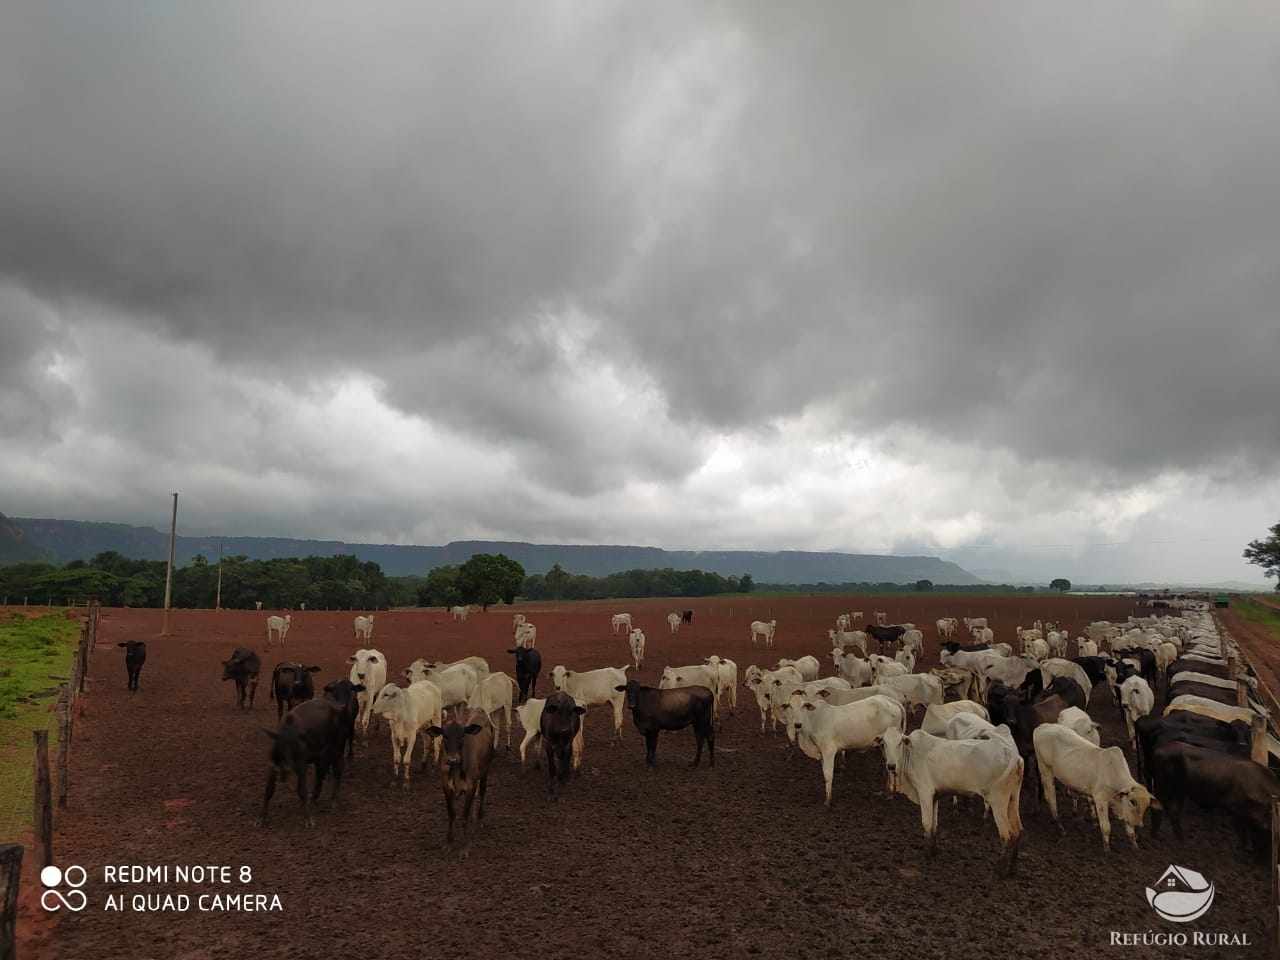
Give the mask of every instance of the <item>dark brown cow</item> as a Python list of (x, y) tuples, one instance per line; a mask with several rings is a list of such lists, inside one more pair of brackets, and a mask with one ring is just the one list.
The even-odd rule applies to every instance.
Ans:
[[(346, 725), (344, 713), (338, 704), (322, 699), (301, 703), (286, 714), (275, 731), (266, 731), (273, 741), (270, 753), (271, 768), (266, 785), (259, 822), (263, 826), (268, 822), (268, 809), (278, 778), (287, 779), (290, 774), (297, 776), (297, 790), (306, 825), (313, 826), (314, 820), (311, 808), (318, 799), (326, 775), (333, 770), (331, 809), (336, 811), (343, 767), (343, 749)], [(316, 780), (309, 807), (306, 790), (306, 768), (310, 763), (316, 766)]]
[(261, 665), (259, 656), (249, 647), (240, 647), (235, 650), (230, 659), (222, 662), (224, 669), (222, 680), (235, 680), (237, 695), (237, 706), (241, 709), (252, 709), (260, 674)]
[(714, 767), (714, 695), (708, 687), (697, 685), (661, 689), (641, 685), (638, 681), (630, 680), (624, 685), (616, 685), (615, 690), (626, 693), (626, 705), (632, 712), (634, 726), (644, 735), (646, 742), (646, 764), (651, 767), (655, 765), (656, 746), (659, 732), (663, 730), (678, 730), (693, 725), (696, 741), (696, 754), (690, 766), (699, 766), (705, 741), (708, 748), (710, 766)]
[(127, 690), (137, 692), (140, 673), (147, 656), (146, 644), (142, 641), (125, 641), (117, 643), (119, 647), (126, 648), (125, 661), (128, 678)]
[[(546, 698), (539, 720), (539, 729), (547, 762), (549, 778), (547, 799), (559, 801), (563, 795), (564, 787), (572, 769), (573, 743), (581, 728), (582, 717), (587, 710), (565, 691), (557, 691)], [(556, 791), (557, 779), (560, 785), (558, 795)]]
[(311, 700), (314, 696), (314, 682), (311, 674), (319, 672), (321, 668), (317, 665), (307, 666), (300, 663), (289, 663), (283, 662), (274, 667), (269, 697), (277, 701), (278, 711), (278, 719), (281, 719), (287, 710), (292, 710), (295, 704)]
[(483, 710), (471, 710), (465, 725), (452, 720), (441, 727), (433, 725), (424, 730), (429, 736), (441, 738), (441, 783), (446, 805), (448, 819), (445, 852), (452, 850), (455, 821), (461, 806), (463, 837), (459, 857), (466, 858), (471, 837), (473, 820), (477, 831), (482, 828), (488, 776), (496, 751), (493, 727)]
[(346, 742), (346, 760), (353, 763), (353, 748), (355, 736), (355, 725), (359, 712), (359, 702), (357, 694), (365, 690), (364, 684), (355, 684), (348, 678), (344, 677), (330, 682), (323, 687), (323, 698), (337, 704), (342, 708), (346, 720), (344, 731)]
[(885, 652), (885, 647), (901, 641), (902, 636), (906, 632), (906, 628), (897, 625), (889, 626), (879, 626), (872, 624), (865, 624), (864, 631), (868, 636), (879, 643), (881, 655)]
[(519, 690), (518, 703), (523, 703), (531, 696), (536, 697), (536, 682), (542, 666), (540, 653), (534, 648), (521, 646), (514, 649), (508, 649), (507, 653), (515, 655), (515, 666), (516, 682)]

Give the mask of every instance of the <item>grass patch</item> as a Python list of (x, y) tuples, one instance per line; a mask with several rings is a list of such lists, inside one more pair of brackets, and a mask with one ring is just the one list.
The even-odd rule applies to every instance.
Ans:
[(1243, 620), (1270, 633), (1280, 639), (1280, 612), (1272, 607), (1255, 601), (1247, 597), (1237, 596), (1232, 598), (1232, 603), (1236, 613)]
[(32, 731), (56, 728), (56, 714), (51, 710), (57, 699), (59, 682), (50, 676), (69, 676), (82, 627), (79, 617), (72, 618), (61, 612), (30, 616), (12, 610), (7, 617), (0, 614), (0, 837), (12, 837), (31, 822), (31, 760), (33, 752)]

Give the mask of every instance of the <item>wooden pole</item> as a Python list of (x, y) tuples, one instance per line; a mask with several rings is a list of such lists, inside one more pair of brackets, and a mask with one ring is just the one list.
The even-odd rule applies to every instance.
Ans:
[(0, 844), (0, 960), (16, 960), (16, 925), (21, 869), (24, 847), (20, 844)]
[(164, 609), (161, 636), (169, 636), (169, 620), (174, 554), (174, 547), (176, 535), (177, 501), (179, 495), (175, 492), (173, 496), (173, 506), (166, 582), (164, 602)]
[(34, 827), (35, 849), (38, 867), (42, 870), (53, 862), (52, 849), (52, 812), (47, 730), (38, 730), (33, 732), (35, 748), (33, 779), (34, 783)]
[(1237, 706), (1241, 708), (1248, 708), (1248, 687), (1246, 683), (1243, 679), (1238, 679), (1236, 692)]
[(1268, 766), (1269, 754), (1269, 748), (1266, 716), (1257, 715), (1252, 718), (1251, 743), (1251, 759), (1264, 766)]
[(58, 738), (56, 760), (56, 776), (57, 804), (59, 808), (65, 809), (67, 805), (68, 781), (68, 757), (71, 735), (71, 703), (73, 686), (63, 683), (61, 687), (57, 705)]

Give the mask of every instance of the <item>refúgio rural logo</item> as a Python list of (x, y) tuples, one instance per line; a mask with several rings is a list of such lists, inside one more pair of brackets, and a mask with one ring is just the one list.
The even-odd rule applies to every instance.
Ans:
[(1198, 872), (1180, 866), (1170, 865), (1153, 887), (1146, 888), (1146, 895), (1149, 903), (1164, 920), (1181, 923), (1193, 921), (1204, 915), (1211, 907), (1214, 897), (1214, 885)]

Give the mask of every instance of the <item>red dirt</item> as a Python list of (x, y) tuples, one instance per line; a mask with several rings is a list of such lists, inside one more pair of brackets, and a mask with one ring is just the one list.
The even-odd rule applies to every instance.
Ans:
[[(295, 612), (286, 647), (264, 650), (264, 612), (174, 611), (170, 637), (159, 637), (159, 611), (105, 610), (74, 737), (69, 810), (56, 813), (55, 863), (86, 867), (88, 909), (66, 913), (47, 937), (29, 911), (19, 922), (23, 960), (251, 957), (488, 958), (503, 956), (764, 958), (853, 957), (911, 958), (1224, 957), (1269, 957), (1270, 880), (1266, 867), (1244, 863), (1225, 818), (1188, 809), (1186, 842), (1146, 836), (1135, 853), (1117, 829), (1110, 856), (1082, 812), (1060, 837), (1029, 790), (1023, 795), (1024, 834), (1017, 880), (996, 876), (996, 830), (973, 809), (942, 804), (939, 854), (925, 860), (918, 808), (903, 796), (885, 800), (879, 754), (853, 755), (836, 776), (832, 808), (825, 810), (820, 767), (800, 754), (788, 758), (781, 736), (761, 736), (755, 702), (745, 690), (717, 736), (716, 768), (688, 769), (694, 742), (690, 732), (661, 734), (656, 770), (644, 769), (644, 742), (626, 717), (623, 741), (612, 740), (608, 707), (590, 710), (583, 775), (570, 783), (562, 805), (545, 801), (545, 769), (520, 776), (517, 754), (500, 754), (491, 778), (486, 827), (465, 861), (442, 853), (446, 817), (433, 772), (416, 773), (409, 793), (392, 786), (387, 733), (380, 729), (344, 776), (338, 813), (322, 807), (313, 830), (304, 828), (292, 784), (277, 790), (267, 828), (255, 826), (266, 774), (267, 727), (276, 723), (266, 681), (276, 661), (298, 657), (321, 666), (317, 684), (346, 674), (353, 613)], [(941, 615), (987, 615), (999, 640), (1037, 618), (1061, 619), (1075, 637), (1088, 621), (1148, 613), (1129, 598), (963, 597), (921, 594), (878, 599), (839, 596), (620, 602), (520, 607), (538, 626), (545, 696), (555, 663), (583, 669), (629, 662), (626, 638), (609, 630), (609, 614), (628, 609), (648, 636), (644, 681), (655, 683), (663, 667), (718, 653), (746, 666), (811, 653), (830, 664), (825, 633), (839, 611), (876, 609), (925, 628), (928, 655), (918, 670), (937, 665), (933, 621)], [(509, 607), (454, 622), (441, 612), (378, 612), (372, 644), (387, 654), (394, 676), (418, 655), (449, 659), (476, 653), (511, 674)], [(1203, 919), (1183, 926), (1164, 922), (1148, 906), (1144, 891), (1172, 862), (1200, 872), (1216, 884), (1215, 904)], [(230, 866), (237, 882), (208, 884), (107, 881), (106, 866)], [(241, 714), (218, 663), (242, 644), (262, 653), (264, 677), (253, 712)], [(1198, 932), (1247, 935), (1251, 947), (1112, 946), (1112, 934)], [(279, 895), (280, 912), (201, 912), (196, 897), (217, 892)], [(118, 639), (146, 639), (150, 652), (137, 694), (129, 695)], [(1109, 744), (1124, 736), (1119, 715), (1100, 690), (1090, 708)], [(190, 895), (186, 912), (139, 912), (132, 898)], [(777, 618), (777, 642), (771, 652), (749, 645), (749, 621)], [(694, 622), (670, 636), (666, 612), (694, 608)], [(123, 900), (124, 910), (103, 909), (109, 895)]]

